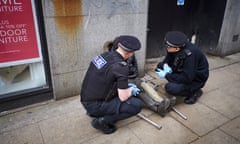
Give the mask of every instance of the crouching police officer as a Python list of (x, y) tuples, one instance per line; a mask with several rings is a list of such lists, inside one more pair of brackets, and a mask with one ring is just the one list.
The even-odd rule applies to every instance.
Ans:
[[(128, 78), (132, 80), (136, 78), (137, 78), (138, 74), (138, 66), (136, 58), (134, 54), (126, 60), (129, 69)], [(104, 52), (109, 51), (114, 51), (118, 48), (119, 38), (120, 37), (116, 37), (113, 41), (106, 41), (104, 44), (103, 48)]]
[(172, 95), (179, 96), (185, 96), (184, 103), (189, 104), (194, 104), (197, 100), (202, 94), (201, 88), (203, 88), (209, 76), (209, 65), (207, 60), (204, 54), (200, 50), (200, 49), (188, 41), (187, 37), (184, 33), (177, 31), (169, 31), (165, 36), (165, 43), (167, 51), (167, 54), (164, 60), (157, 65), (156, 71), (157, 75), (161, 78), (165, 78), (169, 81), (165, 86), (166, 92)]
[(108, 134), (113, 133), (116, 129), (115, 125), (114, 125), (117, 121), (125, 119), (135, 115), (141, 111), (142, 105), (140, 100), (131, 96), (136, 96), (140, 91), (135, 84), (128, 83), (128, 79), (129, 69), (126, 60), (133, 55), (135, 51), (140, 49), (141, 45), (140, 41), (136, 37), (128, 35), (119, 36), (118, 46), (115, 51), (109, 51), (95, 57), (91, 62), (82, 84), (81, 93), (81, 102), (86, 110), (88, 115), (94, 118), (91, 123), (93, 127), (102, 131), (103, 133)]

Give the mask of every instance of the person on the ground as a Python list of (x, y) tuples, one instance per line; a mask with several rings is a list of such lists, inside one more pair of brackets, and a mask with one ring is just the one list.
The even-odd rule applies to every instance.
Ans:
[(135, 51), (139, 50), (141, 48), (141, 44), (139, 40), (134, 36), (128, 35), (119, 36), (119, 41), (117, 47), (115, 51), (109, 51), (95, 57), (91, 62), (83, 81), (80, 96), (81, 94), (81, 102), (86, 110), (88, 115), (94, 118), (91, 123), (94, 128), (98, 129), (104, 133), (109, 134), (113, 133), (117, 129), (115, 125), (116, 121), (122, 120), (128, 118), (137, 114), (141, 111), (142, 105), (141, 101), (133, 96), (136, 96), (140, 91), (134, 83), (128, 83), (128, 76), (129, 70), (127, 65), (126, 60), (133, 55)]
[(201, 89), (205, 86), (206, 81), (208, 80), (209, 74), (209, 65), (206, 57), (200, 49), (195, 45), (189, 42), (187, 36), (183, 33), (179, 31), (171, 31), (166, 33), (165, 38), (165, 43), (167, 54), (163, 61), (160, 62), (155, 69), (157, 74), (160, 78), (164, 78), (168, 81), (165, 87), (166, 92), (171, 95), (178, 96), (185, 96), (184, 103), (189, 104), (194, 104), (203, 93)]

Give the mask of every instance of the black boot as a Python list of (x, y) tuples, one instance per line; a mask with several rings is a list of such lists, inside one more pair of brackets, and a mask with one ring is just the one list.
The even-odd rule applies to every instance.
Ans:
[(168, 111), (170, 104), (170, 100), (166, 98), (167, 99), (165, 99), (161, 102), (157, 108), (157, 110), (160, 116), (164, 117), (169, 111)]
[(187, 104), (195, 104), (200, 96), (203, 94), (203, 93), (201, 89), (197, 91), (193, 96), (187, 97), (184, 99), (184, 103)]
[(168, 99), (170, 100), (170, 104), (168, 108), (168, 111), (171, 111), (172, 110), (172, 106), (173, 108), (176, 103), (176, 97), (174, 96), (172, 96)]
[(93, 127), (100, 130), (105, 134), (110, 134), (116, 131), (116, 127), (112, 124), (106, 124), (108, 123), (104, 122), (104, 118), (102, 116), (101, 118), (97, 118), (93, 119), (91, 123)]

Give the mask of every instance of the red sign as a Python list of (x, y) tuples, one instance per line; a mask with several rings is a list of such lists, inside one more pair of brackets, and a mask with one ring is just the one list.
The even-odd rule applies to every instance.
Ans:
[(32, 8), (31, 0), (0, 0), (0, 68), (3, 64), (7, 66), (12, 65), (7, 63), (11, 63), (18, 64), (28, 63), (41, 60), (40, 59), (40, 52), (37, 38), (34, 20), (34, 16)]

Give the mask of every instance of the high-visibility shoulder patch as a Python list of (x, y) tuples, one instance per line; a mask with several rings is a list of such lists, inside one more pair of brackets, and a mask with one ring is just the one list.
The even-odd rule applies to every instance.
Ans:
[(103, 66), (107, 64), (107, 61), (101, 56), (99, 55), (95, 57), (92, 61), (92, 63), (98, 68), (96, 69), (101, 69)]

